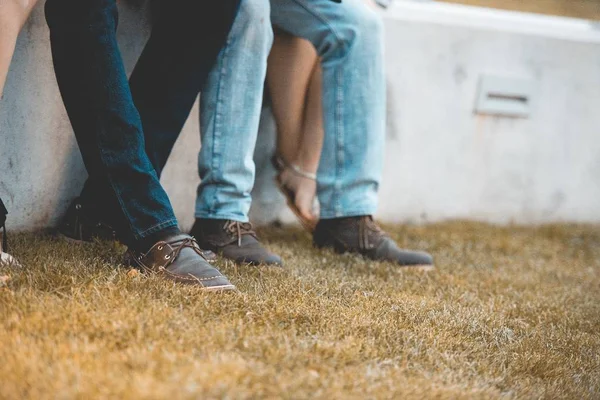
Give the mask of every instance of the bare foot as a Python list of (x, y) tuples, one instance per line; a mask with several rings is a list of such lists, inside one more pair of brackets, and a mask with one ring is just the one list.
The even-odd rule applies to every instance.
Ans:
[(294, 193), (293, 201), (301, 216), (312, 224), (316, 224), (317, 220), (314, 210), (315, 201), (317, 186), (316, 180), (302, 176), (289, 167), (285, 167), (278, 176), (279, 183)]

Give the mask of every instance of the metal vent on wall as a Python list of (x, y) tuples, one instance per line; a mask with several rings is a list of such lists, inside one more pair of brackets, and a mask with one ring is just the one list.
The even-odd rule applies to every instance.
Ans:
[(511, 77), (492, 75), (482, 75), (479, 84), (475, 112), (479, 114), (494, 115), (510, 117), (528, 117), (530, 114), (534, 87), (533, 83), (530, 79)]

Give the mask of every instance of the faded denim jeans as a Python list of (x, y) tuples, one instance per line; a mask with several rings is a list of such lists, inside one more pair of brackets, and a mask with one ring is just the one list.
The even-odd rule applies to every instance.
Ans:
[(270, 11), (269, 2), (264, 0), (242, 0), (238, 14), (225, 44), (201, 94), (200, 114), (201, 136), (202, 145), (198, 164), (201, 181), (199, 186), (195, 210), (195, 218), (228, 219), (247, 223), (252, 199), (250, 193), (254, 185), (255, 171), (253, 156), (257, 138), (267, 62), (273, 39), (273, 32), (269, 19)]
[(325, 135), (318, 173), (318, 185), (317, 192), (320, 205), (320, 218), (325, 219), (375, 214), (378, 203), (378, 191), (383, 168), (386, 108), (383, 50), (383, 26), (380, 16), (362, 0), (344, 0), (339, 5), (328, 0), (270, 0), (272, 24), (293, 35), (307, 39), (314, 45), (322, 61), (323, 79), (323, 107)]
[(269, 4), (272, 24), (283, 30), (312, 42), (322, 60), (325, 139), (318, 175), (318, 194), (322, 219), (373, 214), (377, 209), (379, 184), (382, 174), (385, 132), (385, 82), (383, 62), (383, 31), (380, 16), (362, 0), (345, 0), (340, 4), (327, 0), (243, 0), (238, 16), (229, 37), (202, 95), (203, 103), (201, 114), (203, 145), (199, 159), (200, 175), (203, 181), (199, 188), (196, 209), (196, 217), (231, 219), (246, 222), (251, 199), (250, 194), (254, 180), (254, 165), (252, 158), (261, 103), (266, 62), (272, 39), (272, 30), (260, 22), (267, 19)]

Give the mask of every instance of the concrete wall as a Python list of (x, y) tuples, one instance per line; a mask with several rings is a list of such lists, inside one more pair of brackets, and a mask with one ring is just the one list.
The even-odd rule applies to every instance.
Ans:
[[(429, 3), (398, 3), (387, 16), (387, 54), (390, 105), (386, 171), (381, 198), (381, 217), (391, 220), (437, 220), (451, 218), (471, 218), (497, 222), (600, 221), (600, 32), (597, 25), (584, 21)], [(473, 112), (480, 75), (489, 73), (530, 79), (533, 86), (530, 118), (518, 118), (478, 115)]]
[[(390, 221), (432, 221), (450, 218), (472, 218), (497, 222), (539, 222), (563, 220), (600, 222), (600, 31), (584, 21), (532, 16), (429, 3), (398, 3), (385, 14), (387, 33), (387, 63), (389, 86), (388, 140), (385, 176), (381, 194), (381, 218)], [(40, 6), (35, 12), (21, 35), (3, 98), (0, 102), (0, 194), (11, 211), (10, 226), (15, 229), (32, 229), (55, 224), (69, 202), (80, 190), (85, 174), (55, 82), (51, 64), (47, 31)], [(535, 85), (530, 118), (519, 118), (477, 115), (473, 112), (479, 78), (485, 72), (530, 79)], [(166, 186), (184, 228), (191, 225), (196, 184), (196, 150), (199, 146), (196, 108), (165, 172)], [(123, 4), (119, 37), (129, 71), (147, 36), (149, 28), (145, 2)], [(289, 214), (273, 213), (273, 204), (278, 202), (267, 187), (272, 173), (263, 168), (258, 178), (260, 183), (254, 214), (264, 221), (277, 217), (289, 219)], [(261, 149), (271, 147), (268, 132), (261, 136)], [(260, 212), (268, 205), (269, 213)]]

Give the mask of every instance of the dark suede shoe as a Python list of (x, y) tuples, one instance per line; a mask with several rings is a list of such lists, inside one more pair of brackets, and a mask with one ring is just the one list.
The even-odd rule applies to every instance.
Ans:
[(314, 245), (320, 248), (331, 248), (340, 253), (355, 253), (360, 254), (372, 260), (394, 262), (401, 266), (429, 270), (434, 268), (432, 256), (426, 253), (400, 249), (393, 240), (378, 227), (371, 216), (361, 216), (335, 219), (323, 219), (318, 223), (313, 237)]
[(167, 279), (180, 283), (197, 285), (206, 290), (217, 291), (224, 291), (235, 290), (235, 286), (206, 260), (195, 239), (186, 234), (178, 234), (157, 243), (146, 253), (136, 252), (131, 250), (127, 252), (126, 259), (127, 263), (149, 273), (155, 273)]
[[(96, 207), (84, 205), (77, 197), (69, 208), (59, 227), (59, 233), (68, 240), (76, 242), (91, 242), (95, 239), (106, 240), (118, 240), (115, 230), (108, 224), (99, 217), (99, 213)], [(200, 250), (204, 258), (209, 262), (215, 262), (217, 258), (216, 254), (209, 250)]]
[(116, 240), (116, 235), (114, 229), (108, 224), (102, 221), (96, 208), (92, 206), (85, 206), (77, 197), (70, 206), (59, 227), (60, 234), (70, 240), (80, 242), (90, 242), (95, 239), (108, 240)]
[(221, 255), (226, 258), (242, 264), (261, 265), (271, 265), (282, 266), (283, 264), (280, 257), (267, 251), (259, 241), (250, 223), (245, 223), (229, 220), (207, 219), (197, 219), (190, 233), (193, 236), (197, 239), (201, 247), (211, 250)]

